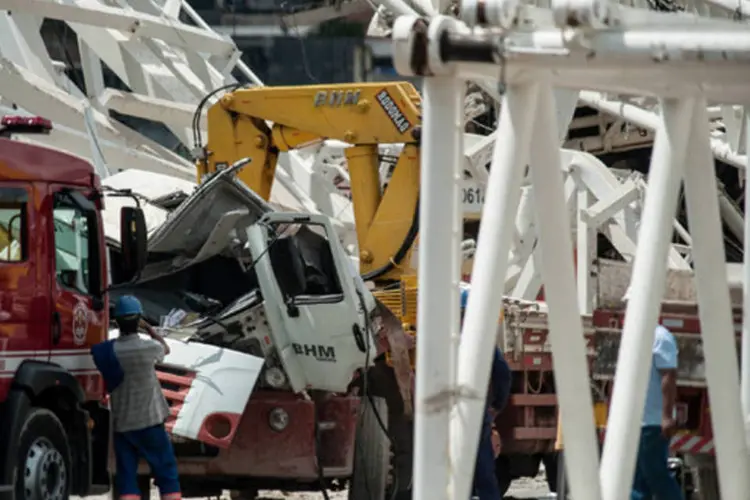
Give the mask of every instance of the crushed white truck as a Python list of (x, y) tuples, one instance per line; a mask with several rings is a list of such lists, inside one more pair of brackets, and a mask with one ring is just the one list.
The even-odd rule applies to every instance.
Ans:
[[(230, 489), (243, 498), (254, 498), (259, 489), (312, 490), (350, 487), (350, 499), (383, 499), (390, 491), (409, 488), (411, 463), (411, 377), (398, 376), (384, 358), (387, 350), (392, 360), (407, 354), (406, 335), (387, 309), (377, 303), (350, 262), (327, 216), (277, 211), (235, 179), (232, 169), (221, 171), (186, 194), (188, 183), (176, 190), (168, 187), (170, 179), (158, 174), (129, 171), (108, 178), (105, 184), (122, 189), (136, 180), (152, 197), (141, 202), (150, 230), (148, 263), (136, 281), (117, 284), (111, 295), (133, 294), (142, 301), (146, 321), (162, 328), (172, 351), (157, 371), (172, 412), (166, 424), (173, 435), (184, 496), (208, 496)], [(112, 282), (118, 283), (117, 217), (105, 218), (109, 225)], [(115, 211), (130, 198), (107, 198), (107, 210)], [(175, 209), (168, 208), (181, 198), (185, 198)]]

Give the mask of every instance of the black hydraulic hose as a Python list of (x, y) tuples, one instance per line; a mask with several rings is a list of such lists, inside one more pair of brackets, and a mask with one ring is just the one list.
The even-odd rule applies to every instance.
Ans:
[(419, 232), (419, 197), (417, 197), (412, 222), (408, 232), (400, 247), (393, 256), (388, 263), (379, 268), (364, 274), (361, 276), (364, 281), (368, 281), (376, 279), (382, 276), (393, 269), (397, 263), (404, 259), (408, 251), (412, 246)]
[(192, 130), (194, 142), (194, 146), (196, 149), (202, 146), (202, 139), (200, 129), (200, 121), (203, 109), (210, 98), (222, 91), (233, 91), (243, 86), (239, 83), (233, 83), (219, 87), (208, 93), (204, 96), (197, 106), (192, 119)]
[(315, 453), (317, 464), (317, 472), (320, 490), (325, 500), (330, 500), (326, 483), (323, 471), (321, 455), (320, 428), (317, 413), (315, 410), (314, 415), (314, 424), (315, 440), (314, 438)]

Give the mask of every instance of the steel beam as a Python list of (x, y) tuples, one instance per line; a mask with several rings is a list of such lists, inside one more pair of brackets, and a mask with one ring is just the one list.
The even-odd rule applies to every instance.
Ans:
[[(82, 102), (74, 98), (62, 90), (51, 85), (42, 79), (6, 59), (0, 59), (0, 83), (4, 100), (14, 102), (28, 111), (48, 118), (57, 123), (62, 124), (74, 129), (82, 130), (84, 126), (84, 108)], [(131, 148), (153, 154), (153, 148), (148, 145), (144, 145), (145, 140), (135, 139), (137, 134), (133, 133), (128, 138), (124, 132), (125, 126), (116, 127), (113, 120), (99, 112), (93, 110), (92, 114), (100, 135), (103, 139), (120, 142), (122, 141)], [(185, 166), (187, 162), (174, 155), (174, 174), (181, 177), (188, 171), (192, 172), (192, 166)]]
[[(515, 228), (514, 220), (519, 201), (523, 168), (528, 162), (538, 91), (537, 86), (510, 86), (503, 100), (494, 155), (488, 181), (483, 222), (480, 226), (472, 276), (472, 292), (469, 296), (458, 359), (456, 385), (459, 395), (457, 407), (451, 419), (452, 499), (468, 498), (486, 395), (492, 355), (496, 340), (495, 334), (500, 313), (503, 288), (497, 286), (507, 275), (510, 246)], [(417, 495), (416, 498), (432, 498)]]
[[(417, 311), (421, 334), (418, 338), (417, 349), (414, 455), (414, 497), (438, 500), (449, 500), (448, 488), (450, 473), (457, 464), (451, 464), (449, 456), (449, 433), (452, 397), (450, 390), (453, 374), (453, 353), (450, 348), (458, 332), (459, 280), (458, 270), (460, 237), (453, 223), (459, 211), (459, 169), (462, 150), (463, 120), (463, 101), (460, 91), (464, 83), (451, 77), (434, 77), (424, 82), (425, 122), (422, 132), (423, 153), (421, 159), (421, 171), (419, 270), (420, 282)], [(433, 473), (437, 470), (443, 471), (440, 476)]]
[(737, 358), (735, 332), (726, 273), (717, 272), (725, 263), (722, 227), (718, 201), (715, 195), (718, 189), (710, 147), (705, 101), (698, 99), (690, 122), (691, 127), (685, 164), (685, 194), (689, 225), (696, 242), (692, 249), (695, 265), (695, 276), (705, 360), (705, 371), (711, 405), (713, 435), (716, 445), (716, 456), (721, 496), (728, 499), (748, 498), (750, 487), (750, 458), (747, 444), (744, 439), (737, 439), (745, 432), (740, 397), (739, 370)]
[(690, 121), (695, 102), (688, 100), (666, 100), (662, 102), (663, 126), (657, 133), (650, 168), (650, 188), (646, 196), (631, 284), (632, 292), (627, 307), (610, 406), (607, 432), (603, 449), (600, 476), (603, 500), (625, 500), (629, 498), (634, 475), (638, 440), (633, 437), (639, 435), (647, 385), (652, 362), (652, 348), (661, 300), (665, 286), (667, 254), (671, 237), (671, 223), (675, 213), (690, 129)]
[(190, 26), (168, 19), (136, 11), (126, 12), (122, 9), (106, 6), (96, 1), (79, 0), (72, 4), (60, 3), (54, 0), (0, 0), (0, 9), (5, 10), (22, 12), (45, 18), (116, 30), (131, 36), (158, 39), (174, 45), (194, 50), (199, 47), (202, 53), (228, 56), (236, 49), (232, 41), (213, 32)]

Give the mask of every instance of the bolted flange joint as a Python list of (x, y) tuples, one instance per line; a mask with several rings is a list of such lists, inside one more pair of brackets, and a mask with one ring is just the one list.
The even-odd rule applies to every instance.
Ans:
[(392, 32), (392, 51), (394, 67), (399, 74), (406, 76), (417, 76), (422, 75), (426, 65), (427, 25), (427, 20), (416, 16), (400, 16), (394, 21)]
[(460, 17), (469, 27), (496, 27), (504, 29), (510, 29), (517, 25), (521, 10), (521, 4), (520, 0), (461, 0)]
[[(446, 54), (451, 54), (450, 43), (446, 43), (452, 33), (468, 33), (468, 29), (455, 19), (447, 16), (437, 16), (429, 20), (413, 16), (401, 16), (394, 22), (392, 38), (394, 68), (401, 74), (407, 76), (437, 76), (453, 74), (452, 59), (446, 58)], [(446, 53), (446, 45), (449, 49)]]

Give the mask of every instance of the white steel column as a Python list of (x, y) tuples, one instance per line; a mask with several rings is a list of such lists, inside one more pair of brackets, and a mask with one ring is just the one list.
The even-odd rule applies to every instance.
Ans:
[[(744, 175), (745, 188), (744, 213), (744, 231), (743, 260), (744, 264), (743, 271), (743, 322), (742, 339), (741, 362), (740, 366), (741, 372), (741, 399), (745, 424), (746, 442), (750, 447), (750, 215), (750, 176), (745, 170)], [(746, 144), (750, 144), (750, 115), (745, 115), (746, 124), (745, 131), (747, 135)], [(746, 168), (750, 171), (750, 155), (748, 155), (748, 163)]]
[[(597, 226), (584, 219), (583, 211), (588, 209), (593, 203), (593, 197), (586, 185), (581, 182), (577, 188), (577, 207), (575, 211), (577, 229), (576, 233), (577, 237), (576, 252), (578, 301), (581, 314), (591, 315), (594, 309), (596, 280), (593, 276), (593, 264), (597, 257)], [(571, 175), (577, 175), (574, 171)]]
[(600, 485), (595, 479), (598, 471), (598, 448), (586, 354), (586, 348), (576, 290), (573, 249), (570, 231), (571, 223), (564, 193), (564, 187), (552, 89), (544, 84), (540, 89), (534, 126), (535, 144), (531, 151), (530, 177), (534, 192), (539, 244), (539, 260), (546, 301), (549, 306), (549, 334), (554, 362), (555, 387), (557, 391), (562, 428), (565, 439), (566, 464), (571, 464), (567, 471), (572, 496), (577, 500), (601, 500)]
[(622, 333), (600, 473), (603, 500), (627, 500), (631, 490), (648, 378), (652, 360), (652, 346), (665, 284), (668, 248), (671, 240), (673, 218), (675, 213), (689, 133), (689, 122), (694, 104), (692, 100), (662, 99), (661, 104), (662, 123), (655, 138), (649, 172), (649, 188), (645, 199), (631, 281), (631, 292)]
[[(487, 185), (485, 201), (472, 274), (471, 289), (465, 314), (458, 359), (456, 383), (459, 396), (456, 409), (452, 416), (450, 425), (452, 499), (465, 499), (469, 497), (488, 385), (492, 355), (496, 344), (497, 326), (502, 306), (503, 284), (506, 276), (510, 246), (515, 230), (515, 217), (520, 197), (520, 188), (524, 167), (528, 162), (538, 90), (537, 85), (525, 83), (521, 86), (510, 85), (502, 102), (497, 138)], [(430, 497), (416, 495), (416, 499), (433, 499)], [(426, 331), (421, 323), (419, 331)], [(431, 439), (441, 439), (433, 435)]]
[(450, 77), (425, 77), (423, 89), (424, 111), (422, 138), (420, 217), (418, 317), (420, 334), (417, 340), (417, 357), (413, 496), (419, 499), (448, 500), (449, 442), (449, 428), (452, 393), (451, 365), (454, 357), (450, 348), (452, 334), (458, 330), (458, 267), (454, 264), (460, 257), (460, 239), (451, 229), (455, 214), (460, 211), (457, 175), (462, 164), (461, 136), (463, 132), (463, 81)]
[(719, 209), (714, 161), (710, 148), (709, 118), (706, 111), (707, 103), (702, 99), (697, 99), (693, 110), (692, 125), (685, 165), (685, 192), (689, 226), (694, 243), (692, 249), (705, 361), (705, 370), (711, 404), (713, 433), (716, 444), (716, 451), (721, 497), (728, 499), (746, 499), (750, 490), (750, 461), (745, 440), (737, 438), (744, 433), (741, 404), (736, 395), (740, 393), (735, 335), (726, 273), (718, 272), (725, 264), (723, 241), (723, 231)]

